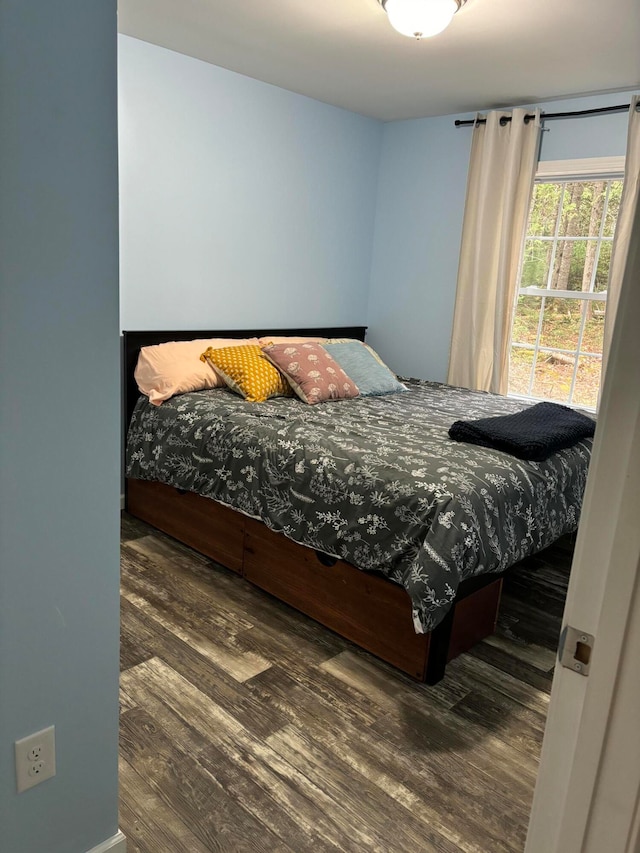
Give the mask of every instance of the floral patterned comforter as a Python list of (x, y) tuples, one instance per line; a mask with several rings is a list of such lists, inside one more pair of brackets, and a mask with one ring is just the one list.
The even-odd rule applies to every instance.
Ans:
[(504, 453), (450, 440), (447, 429), (456, 420), (511, 413), (527, 406), (520, 401), (429, 382), (409, 380), (409, 392), (308, 406), (296, 399), (278, 398), (260, 404), (248, 403), (224, 389), (179, 395), (156, 407), (141, 396), (132, 417), (127, 444), (127, 477), (158, 481), (210, 497), (262, 521), (297, 542), (345, 560), (364, 570), (376, 570), (405, 587), (411, 598), (416, 632), (429, 632), (445, 615), (462, 580), (481, 573), (499, 572), (577, 527), (592, 443), (589, 438), (540, 462), (525, 462)]

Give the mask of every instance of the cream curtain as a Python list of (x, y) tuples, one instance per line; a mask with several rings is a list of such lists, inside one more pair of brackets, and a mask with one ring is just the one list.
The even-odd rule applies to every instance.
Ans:
[(622, 280), (628, 255), (634, 214), (640, 190), (640, 110), (640, 96), (634, 96), (631, 100), (630, 106), (624, 181), (611, 258), (604, 332), (602, 377), (604, 381), (606, 366), (618, 304)]
[[(540, 112), (535, 110), (533, 120), (523, 121), (530, 110), (516, 109), (511, 112), (497, 111), (487, 114), (486, 124), (476, 124), (473, 133), (459, 266), (448, 380), (449, 384), (505, 394), (507, 390), (511, 327), (520, 258), (538, 157), (540, 138)], [(512, 119), (501, 126), (500, 120), (506, 116)]]

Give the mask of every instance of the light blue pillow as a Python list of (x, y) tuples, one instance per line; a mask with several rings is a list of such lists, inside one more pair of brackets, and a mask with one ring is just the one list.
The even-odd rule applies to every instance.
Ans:
[(322, 345), (338, 363), (359, 388), (361, 396), (384, 395), (408, 390), (405, 386), (397, 380), (391, 370), (374, 356), (369, 348), (359, 341), (354, 340), (346, 342), (327, 343)]

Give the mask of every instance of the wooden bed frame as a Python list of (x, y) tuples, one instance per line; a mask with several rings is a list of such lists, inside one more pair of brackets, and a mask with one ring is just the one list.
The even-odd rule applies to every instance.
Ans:
[[(502, 578), (493, 574), (470, 579), (460, 585), (455, 602), (442, 622), (429, 634), (415, 634), (412, 621), (410, 599), (404, 588), (375, 573), (363, 571), (347, 563), (293, 542), (283, 535), (272, 532), (263, 523), (205, 497), (156, 482), (125, 479), (125, 507), (130, 514), (145, 521), (242, 576), (254, 584), (418, 680), (435, 685), (444, 675), (446, 663), (494, 631), (500, 598)], [(133, 376), (140, 348), (169, 341), (203, 338), (241, 338), (289, 335), (300, 335), (365, 339), (366, 326), (304, 329), (256, 330), (137, 331), (124, 332), (124, 437), (139, 393)]]

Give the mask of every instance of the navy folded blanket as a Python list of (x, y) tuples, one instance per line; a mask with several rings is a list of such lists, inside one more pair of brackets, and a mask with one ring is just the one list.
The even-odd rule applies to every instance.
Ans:
[(542, 461), (556, 451), (569, 447), (587, 437), (593, 436), (595, 429), (595, 421), (583, 414), (560, 404), (546, 402), (542, 402), (515, 414), (480, 419), (472, 421), (457, 421), (449, 428), (449, 436), (454, 440), (496, 449), (526, 460)]

